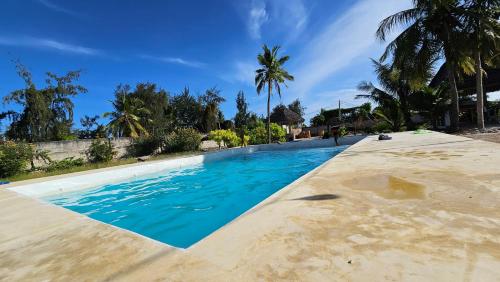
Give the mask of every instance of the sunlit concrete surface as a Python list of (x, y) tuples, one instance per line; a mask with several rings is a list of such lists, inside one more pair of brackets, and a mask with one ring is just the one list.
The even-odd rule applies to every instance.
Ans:
[(393, 141), (376, 141), (375, 137), (366, 138), (307, 175), (272, 196), (253, 209), (186, 250), (176, 249), (124, 230), (98, 222), (81, 215), (4, 189), (0, 190), (0, 280), (49, 280), (72, 281), (118, 280), (141, 281), (159, 280), (182, 281), (387, 281), (500, 281), (500, 144), (435, 133), (418, 135), (408, 132), (393, 135)]

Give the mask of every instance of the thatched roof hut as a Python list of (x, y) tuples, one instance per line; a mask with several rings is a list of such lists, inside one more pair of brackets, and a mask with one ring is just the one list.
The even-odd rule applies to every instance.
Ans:
[[(483, 79), (483, 86), (486, 93), (498, 91), (500, 90), (500, 68), (489, 68), (485, 67), (486, 74)], [(461, 79), (457, 80), (457, 87), (459, 91), (466, 95), (472, 95), (476, 93), (476, 84), (475, 75), (469, 76), (462, 73), (461, 75)], [(448, 80), (448, 76), (445, 63), (443, 64), (430, 83), (429, 86), (433, 87), (437, 87), (441, 82)]]
[(270, 118), (271, 122), (276, 123), (280, 125), (288, 125), (286, 126), (297, 125), (304, 123), (304, 119), (300, 117), (300, 115), (291, 110), (284, 106), (281, 107), (279, 107), (275, 108), (270, 116)]

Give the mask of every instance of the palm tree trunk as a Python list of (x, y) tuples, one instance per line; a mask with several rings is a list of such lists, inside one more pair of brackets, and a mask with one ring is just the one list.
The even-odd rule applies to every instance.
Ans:
[(449, 27), (446, 25), (444, 25), (444, 29), (446, 34), (446, 39), (444, 42), (444, 49), (449, 82), (451, 99), (452, 103), (451, 108), (451, 125), (450, 130), (454, 132), (454, 131), (458, 131), (459, 127), (459, 99), (456, 81), (455, 78), (455, 63), (453, 60), (451, 49), (451, 35)]
[(483, 76), (482, 71), (481, 55), (479, 49), (476, 49), (475, 54), (475, 59), (476, 81), (476, 85), (477, 107), (477, 123), (478, 129), (482, 130), (485, 128), (484, 119), (484, 102), (483, 97), (484, 99), (483, 90)]
[(451, 121), (450, 130), (453, 131), (458, 131), (459, 127), (459, 103), (458, 92), (455, 77), (455, 69), (454, 64), (448, 61), (446, 63), (447, 67), (449, 84), (450, 84), (450, 90), (451, 102), (452, 102), (451, 106), (451, 110), (450, 123)]
[(271, 142), (271, 137), (270, 120), (270, 101), (272, 88), (270, 80), (268, 83), (268, 92), (267, 109), (267, 125), (268, 141), (269, 145)]
[(400, 96), (399, 94), (401, 108), (404, 118), (407, 129), (405, 130), (412, 130), (413, 128), (413, 123), (411, 119), (411, 116), (408, 105), (407, 97), (406, 93), (400, 93)]

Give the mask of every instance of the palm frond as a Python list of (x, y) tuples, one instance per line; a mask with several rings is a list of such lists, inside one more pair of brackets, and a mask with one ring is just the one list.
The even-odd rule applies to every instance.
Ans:
[(412, 8), (407, 10), (401, 11), (384, 19), (380, 24), (376, 32), (376, 37), (385, 42), (387, 33), (391, 32), (397, 25), (406, 25), (410, 23), (416, 19), (421, 11), (416, 8)]

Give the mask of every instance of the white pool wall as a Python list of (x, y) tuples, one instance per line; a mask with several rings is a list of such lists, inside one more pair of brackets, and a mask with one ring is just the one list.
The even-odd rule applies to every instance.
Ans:
[[(316, 139), (276, 144), (267, 144), (236, 148), (194, 156), (158, 161), (144, 163), (144, 164), (122, 167), (111, 168), (99, 171), (86, 173), (79, 175), (64, 175), (55, 179), (47, 180), (33, 183), (16, 185), (6, 188), (24, 195), (35, 197), (43, 197), (63, 193), (72, 192), (124, 181), (159, 172), (170, 169), (175, 169), (200, 164), (209, 161), (224, 159), (233, 156), (251, 153), (258, 151), (281, 150), (307, 148), (313, 148), (335, 146), (334, 139)], [(364, 135), (342, 137), (339, 141), (340, 145), (351, 145), (363, 139)]]

